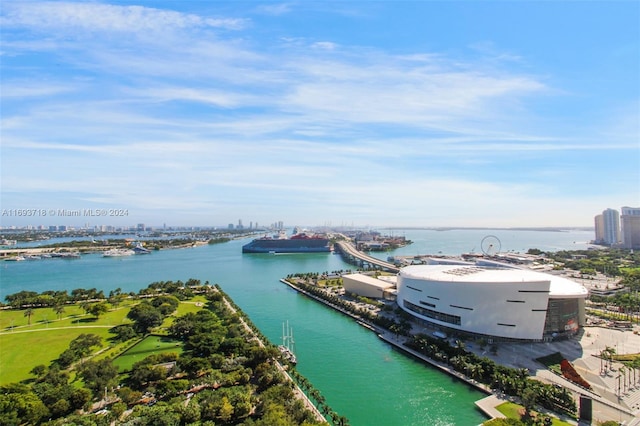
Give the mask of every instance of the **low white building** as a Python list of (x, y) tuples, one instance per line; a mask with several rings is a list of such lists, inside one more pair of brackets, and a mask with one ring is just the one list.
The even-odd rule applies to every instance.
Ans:
[(351, 293), (370, 298), (382, 299), (383, 298), (388, 298), (395, 286), (394, 282), (378, 279), (367, 275), (355, 273), (342, 276), (344, 291)]
[(424, 321), (453, 330), (500, 338), (540, 341), (574, 333), (585, 323), (585, 300), (589, 293), (583, 286), (566, 278), (520, 268), (491, 268), (472, 265), (413, 265), (401, 269), (398, 277), (397, 290), (397, 303), (403, 310)]

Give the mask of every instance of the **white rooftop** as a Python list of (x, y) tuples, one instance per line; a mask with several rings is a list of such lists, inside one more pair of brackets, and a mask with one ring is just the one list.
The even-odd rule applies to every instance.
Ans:
[(588, 296), (588, 290), (580, 284), (569, 279), (527, 269), (509, 268), (486, 268), (473, 265), (412, 265), (400, 269), (400, 276), (408, 278), (442, 282), (485, 283), (544, 282), (550, 282), (550, 297), (556, 298), (561, 297), (584, 297)]
[(383, 280), (365, 275), (363, 274), (356, 273), (350, 274), (343, 275), (343, 278), (348, 278), (354, 280), (383, 289), (386, 289), (393, 286), (395, 284), (387, 280)]

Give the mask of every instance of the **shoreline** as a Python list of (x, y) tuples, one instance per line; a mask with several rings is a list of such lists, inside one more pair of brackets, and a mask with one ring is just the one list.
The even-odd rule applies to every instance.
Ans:
[(436, 368), (442, 372), (466, 384), (487, 395), (475, 402), (476, 407), (487, 416), (487, 420), (506, 417), (494, 408), (507, 400), (494, 393), (490, 388), (451, 369), (445, 365), (437, 362), (403, 345), (404, 339), (393, 335), (388, 331), (369, 323), (362, 318), (352, 313), (332, 304), (327, 301), (309, 293), (284, 279), (280, 279), (281, 282), (287, 285), (296, 291), (346, 315), (353, 319), (360, 325), (375, 333), (382, 340), (405, 353)]
[[(306, 408), (312, 412), (317, 420), (323, 422), (327, 422), (327, 420), (320, 411), (313, 403), (311, 400), (296, 383), (283, 365), (279, 361), (275, 360), (275, 363), (278, 369), (294, 387), (294, 393), (298, 399), (302, 401)], [(242, 315), (238, 313), (235, 307), (228, 300), (225, 293), (222, 298), (225, 304), (230, 311), (238, 315), (239, 320), (250, 335), (260, 343), (258, 344), (262, 347), (266, 346), (264, 342), (252, 329), (245, 321)]]
[[(86, 246), (78, 247), (67, 246), (61, 247), (48, 247), (26, 248), (0, 249), (0, 260), (5, 260), (15, 256), (26, 255), (37, 255), (59, 253), (68, 253), (91, 254), (102, 253), (108, 250), (122, 248), (122, 245), (107, 245), (109, 246), (91, 247)], [(189, 248), (201, 246), (209, 244), (208, 241), (195, 241), (190, 243), (164, 247), (157, 250), (150, 250), (151, 252), (168, 250)]]
[[(352, 318), (360, 325), (374, 332), (382, 340), (405, 353), (438, 369), (442, 372), (488, 395), (474, 403), (489, 419), (506, 417), (495, 408), (501, 404), (509, 401), (518, 403), (517, 399), (494, 391), (487, 386), (463, 375), (438, 362), (412, 350), (404, 345), (406, 339), (402, 336), (397, 336), (391, 332), (369, 323), (359, 316), (310, 293), (283, 278), (279, 280), (296, 291)], [(635, 417), (640, 413), (640, 403), (635, 408), (639, 410), (635, 412), (634, 408), (626, 406), (618, 399), (617, 403), (610, 401), (602, 394), (605, 390), (596, 393), (592, 392), (586, 393), (575, 385), (571, 383), (564, 383), (564, 379), (552, 373), (542, 370), (531, 376), (545, 383), (554, 383), (565, 387), (575, 395), (588, 396), (593, 402), (593, 413), (594, 419), (624, 418), (631, 425), (640, 425), (640, 417)], [(583, 424), (578, 421), (556, 413), (548, 413), (572, 424)], [(501, 365), (521, 368), (525, 365), (512, 366), (509, 362), (503, 363), (497, 360), (509, 355), (488, 357)], [(568, 341), (567, 345), (575, 345), (575, 342)], [(532, 366), (528, 368), (538, 370)], [(566, 347), (562, 352), (566, 352)], [(593, 336), (589, 339), (594, 340)], [(593, 345), (592, 341), (589, 345)]]

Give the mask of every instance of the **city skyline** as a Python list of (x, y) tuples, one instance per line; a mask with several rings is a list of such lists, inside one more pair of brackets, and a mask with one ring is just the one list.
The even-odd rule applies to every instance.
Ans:
[[(640, 38), (637, 24), (638, 2), (316, 2), (294, 3), (262, 2), (6, 2), (0, 12), (2, 44), (1, 199), (2, 210), (32, 209), (39, 217), (2, 215), (0, 225), (59, 224), (49, 211), (96, 211), (102, 222), (121, 226), (138, 223), (204, 226), (231, 223), (242, 217), (267, 225), (276, 218), (290, 224), (379, 226), (538, 227), (593, 226), (593, 216), (604, 209), (640, 205), (639, 171), (640, 109)], [(98, 223), (83, 216), (81, 222)]]

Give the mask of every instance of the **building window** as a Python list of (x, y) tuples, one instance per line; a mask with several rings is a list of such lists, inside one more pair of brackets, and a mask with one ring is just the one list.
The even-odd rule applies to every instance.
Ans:
[(417, 288), (412, 287), (408, 285), (406, 287), (409, 289), (420, 292), (422, 292), (422, 290)]
[(420, 301), (420, 304), (423, 305), (433, 308), (437, 307), (435, 306), (437, 305), (433, 304), (423, 301)]
[(455, 305), (448, 305), (451, 307), (460, 309), (469, 310), (473, 310), (473, 308), (466, 307)]
[(511, 303), (525, 303), (525, 301), (521, 300), (506, 300), (506, 302)]
[(455, 325), (461, 325), (461, 317), (459, 316), (444, 313), (429, 309), (427, 309), (404, 300), (403, 303), (405, 308), (418, 314), (422, 316), (430, 318), (439, 321), (444, 322)]
[(517, 327), (515, 326), (517, 325), (513, 324), (498, 323), (496, 324), (500, 326), (513, 327)]

